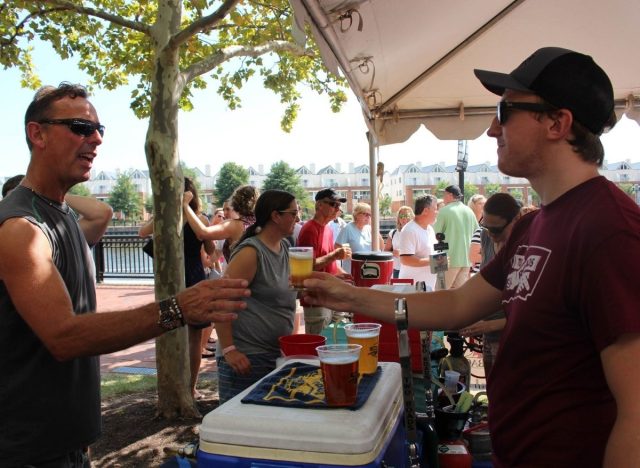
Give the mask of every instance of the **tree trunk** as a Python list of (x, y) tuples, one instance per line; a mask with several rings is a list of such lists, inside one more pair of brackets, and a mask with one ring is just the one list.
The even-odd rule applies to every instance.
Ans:
[[(178, 112), (178, 101), (183, 88), (178, 64), (177, 51), (167, 47), (170, 36), (179, 28), (181, 11), (179, 0), (160, 0), (158, 22), (153, 29), (157, 55), (155, 74), (152, 79), (151, 114), (145, 146), (145, 150), (153, 187), (155, 212), (154, 221), (154, 270), (156, 299), (163, 299), (185, 288), (183, 240), (182, 233), (183, 220), (182, 211), (182, 198), (184, 190), (184, 179), (179, 165), (177, 116)], [(167, 418), (200, 416), (190, 391), (190, 371), (186, 328), (181, 328), (156, 338), (156, 357), (158, 376), (158, 416)]]

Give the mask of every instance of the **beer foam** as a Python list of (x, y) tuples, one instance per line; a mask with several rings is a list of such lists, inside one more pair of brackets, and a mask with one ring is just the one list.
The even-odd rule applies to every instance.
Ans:
[(305, 252), (295, 252), (289, 251), (289, 256), (296, 259), (304, 260), (313, 259), (313, 251)]
[(345, 331), (348, 337), (359, 338), (359, 339), (374, 338), (378, 336), (379, 334), (379, 330), (365, 330), (351, 329), (347, 331)]

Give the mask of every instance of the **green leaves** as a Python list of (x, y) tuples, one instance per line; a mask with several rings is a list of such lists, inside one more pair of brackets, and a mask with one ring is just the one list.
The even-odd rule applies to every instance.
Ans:
[[(122, 0), (98, 0), (79, 2), (64, 0), (16, 0), (0, 9), (0, 64), (6, 67), (16, 67), (21, 71), (21, 86), (36, 88), (41, 84), (34, 69), (29, 42), (35, 38), (48, 42), (62, 59), (75, 58), (80, 68), (92, 78), (92, 85), (107, 89), (114, 89), (134, 79), (139, 83), (132, 96), (131, 108), (138, 117), (149, 117), (152, 85), (174, 87), (175, 83), (157, 83), (158, 67), (175, 66), (180, 73), (197, 66), (197, 72), (184, 87), (179, 102), (181, 110), (191, 110), (197, 103), (197, 95), (192, 93), (194, 89), (205, 89), (213, 83), (231, 110), (242, 106), (238, 91), (251, 79), (261, 79), (264, 87), (278, 95), (283, 106), (282, 129), (290, 132), (299, 111), (302, 86), (328, 96), (331, 109), (336, 113), (346, 100), (343, 80), (327, 74), (316, 49), (304, 50), (295, 45), (291, 33), (292, 13), (287, 0), (239, 1), (226, 16), (214, 19), (213, 15), (224, 2), (208, 0), (185, 0), (172, 3)], [(159, 7), (182, 13), (178, 31), (158, 31)], [(177, 44), (177, 63), (173, 63), (169, 55), (163, 55), (165, 44), (157, 41), (176, 36), (186, 30), (191, 32)], [(189, 29), (195, 23), (203, 27)]]

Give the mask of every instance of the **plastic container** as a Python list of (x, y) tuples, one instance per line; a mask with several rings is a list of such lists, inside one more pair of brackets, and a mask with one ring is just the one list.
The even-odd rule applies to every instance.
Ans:
[(460, 413), (451, 411), (454, 407), (452, 405), (442, 408), (435, 408), (435, 429), (441, 441), (447, 441), (461, 439), (462, 434), (465, 424), (469, 417), (469, 412), (464, 412)]
[(309, 334), (295, 334), (293, 335), (288, 335), (279, 337), (279, 341), (282, 354), (285, 356), (301, 355), (312, 356), (317, 356), (316, 347), (324, 345), (326, 341), (325, 337), (321, 335)]
[(391, 278), (393, 271), (393, 256), (391, 252), (366, 251), (367, 252), (357, 252), (352, 254), (351, 267), (351, 275), (353, 276), (355, 285), (362, 287), (369, 287), (375, 284), (388, 284)]
[[(395, 325), (375, 320), (366, 315), (366, 311), (354, 313), (353, 323), (370, 322), (379, 323), (383, 326), (380, 331), (378, 361), (399, 362), (399, 355), (397, 333), (397, 329)], [(409, 338), (411, 354), (411, 367), (413, 372), (418, 373), (422, 373), (422, 355), (419, 330), (413, 329), (409, 329)], [(396, 292), (401, 293), (414, 293), (416, 288), (412, 285), (405, 284), (385, 285), (372, 285), (372, 289)]]
[(200, 439), (197, 461), (199, 468), (258, 467), (335, 467), (342, 466), (359, 467), (406, 466), (406, 435), (402, 421), (401, 369), (398, 363), (380, 363), (382, 375), (365, 404), (359, 410), (339, 409), (308, 409), (246, 404), (241, 403), (242, 399), (253, 387), (246, 390), (205, 416), (199, 431)]

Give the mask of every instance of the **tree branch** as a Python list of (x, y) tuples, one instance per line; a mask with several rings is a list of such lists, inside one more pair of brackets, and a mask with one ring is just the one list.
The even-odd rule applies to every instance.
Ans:
[(307, 55), (307, 50), (294, 43), (285, 41), (270, 41), (258, 46), (229, 46), (219, 51), (192, 65), (181, 73), (184, 78), (186, 83), (218, 66), (232, 58), (239, 57), (251, 57), (255, 58), (270, 52), (279, 51), (286, 51), (298, 56)]
[(112, 14), (99, 10), (81, 5), (78, 5), (70, 1), (62, 0), (49, 0), (49, 4), (57, 7), (61, 7), (91, 16), (99, 18), (109, 22), (126, 28), (135, 30), (150, 36), (150, 27), (143, 23), (136, 21), (131, 21), (117, 15)]
[(229, 12), (234, 9), (241, 0), (225, 0), (221, 6), (212, 14), (201, 18), (194, 22), (174, 36), (169, 43), (168, 47), (176, 48), (187, 41), (192, 37), (199, 33), (204, 32), (211, 29), (226, 17)]

